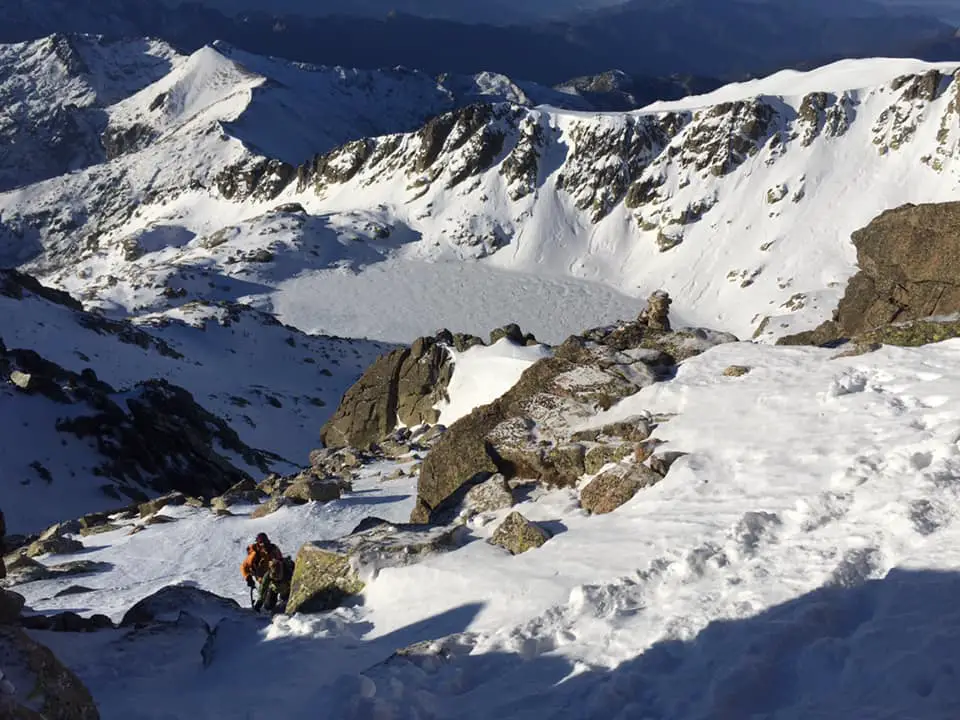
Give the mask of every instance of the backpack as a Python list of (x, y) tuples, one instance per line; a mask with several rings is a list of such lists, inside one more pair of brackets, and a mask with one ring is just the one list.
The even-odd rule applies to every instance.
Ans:
[(292, 581), (293, 576), (295, 568), (295, 563), (293, 559), (289, 556), (284, 556), (283, 561), (284, 579), (287, 581)]

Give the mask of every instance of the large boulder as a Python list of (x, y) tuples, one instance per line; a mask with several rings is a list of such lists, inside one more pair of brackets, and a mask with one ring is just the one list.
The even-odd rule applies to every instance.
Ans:
[[(781, 338), (778, 344), (826, 344), (841, 338), (855, 338), (895, 323), (903, 323), (960, 312), (960, 202), (918, 205), (908, 204), (883, 213), (852, 235), (860, 270), (850, 280), (833, 318), (814, 330)], [(914, 330), (899, 333), (906, 342), (898, 342), (898, 332), (880, 339), (897, 344), (921, 344), (910, 339), (924, 334)], [(945, 333), (926, 326), (930, 340), (945, 339)]]
[(384, 568), (402, 566), (412, 564), (429, 555), (454, 549), (461, 545), (464, 529), (456, 526), (426, 529), (408, 525), (394, 524), (372, 518), (360, 525), (354, 533), (340, 540), (308, 543), (301, 547), (296, 558), (290, 596), (286, 608), (287, 614), (323, 612), (337, 607), (349, 596), (358, 594)]
[(436, 422), (440, 415), (434, 407), (445, 395), (452, 372), (451, 357), (444, 344), (434, 338), (419, 338), (408, 348), (401, 348), (379, 358), (345, 394), (335, 414), (321, 429), (321, 440), (328, 448), (347, 447), (369, 448), (389, 435), (396, 428), (398, 418), (404, 425), (411, 426)]
[(32, 639), (19, 627), (0, 627), (0, 655), (4, 679), (13, 688), (13, 693), (0, 693), (0, 717), (16, 720), (22, 719), (75, 720), (99, 720), (99, 713), (91, 694), (75, 674), (62, 664), (48, 648)]
[[(654, 319), (654, 328), (646, 317), (633, 322), (589, 331), (583, 336), (573, 336), (555, 350), (553, 355), (529, 366), (514, 386), (494, 402), (478, 408), (452, 425), (434, 446), (422, 465), (418, 483), (418, 496), (410, 522), (419, 523), (443, 521), (451, 508), (458, 507), (466, 491), (498, 472), (509, 480), (517, 477), (537, 480), (547, 485), (572, 486), (587, 469), (586, 447), (570, 441), (576, 427), (581, 427), (598, 413), (655, 382), (672, 375), (676, 363), (720, 343), (737, 341), (733, 335), (686, 329), (670, 332), (660, 329), (664, 318)], [(632, 425), (618, 430), (631, 437), (646, 437), (650, 427), (637, 418)], [(632, 452), (632, 444), (624, 452)]]

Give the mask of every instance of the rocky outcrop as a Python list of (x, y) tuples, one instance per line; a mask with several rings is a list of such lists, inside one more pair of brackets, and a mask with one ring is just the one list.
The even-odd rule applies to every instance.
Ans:
[(940, 204), (906, 205), (883, 213), (866, 226), (852, 234), (860, 269), (850, 280), (833, 318), (814, 330), (782, 338), (777, 344), (827, 344), (843, 338), (883, 338), (893, 344), (921, 344), (925, 337), (944, 339), (951, 336), (946, 326), (927, 323), (899, 331), (884, 331), (889, 326), (915, 323), (936, 316), (947, 316), (960, 311), (960, 201)]
[(374, 518), (367, 518), (351, 536), (335, 541), (307, 543), (298, 551), (290, 596), (286, 608), (286, 614), (323, 612), (338, 607), (347, 597), (360, 593), (382, 568), (403, 566), (417, 562), (425, 556), (454, 549), (460, 545), (463, 532), (462, 527), (446, 527), (426, 529), (405, 525), (396, 525)]
[(401, 348), (379, 358), (346, 393), (334, 415), (321, 429), (321, 440), (329, 448), (350, 446), (367, 449), (390, 434), (396, 426), (398, 418), (404, 425), (411, 426), (436, 422), (440, 414), (433, 407), (443, 398), (452, 373), (449, 355), (443, 344), (435, 338), (418, 338), (410, 348)]
[[(591, 447), (581, 442), (571, 442), (575, 426), (649, 385), (672, 374), (677, 363), (716, 344), (736, 340), (730, 335), (698, 330), (667, 331), (669, 298), (658, 293), (642, 316), (634, 322), (587, 331), (583, 336), (573, 336), (555, 350), (554, 355), (530, 366), (512, 388), (494, 402), (478, 408), (452, 425), (427, 455), (420, 472), (417, 503), (411, 515), (411, 523), (444, 521), (448, 511), (455, 511), (470, 490), (498, 472), (508, 479), (524, 478), (550, 485), (573, 485), (589, 467)], [(634, 444), (624, 446), (622, 455), (603, 459), (597, 467), (634, 453)], [(646, 438), (650, 428), (637, 425), (632, 431)]]
[(512, 512), (504, 520), (490, 539), (490, 543), (503, 548), (514, 555), (521, 554), (529, 550), (540, 547), (549, 540), (550, 534), (541, 527), (531, 522), (518, 512)]
[(62, 664), (49, 649), (32, 639), (21, 628), (6, 626), (0, 628), (0, 655), (3, 659), (2, 673), (12, 689), (13, 693), (0, 693), (0, 717), (16, 719), (85, 720), (98, 720), (100, 716), (92, 696), (76, 675)]

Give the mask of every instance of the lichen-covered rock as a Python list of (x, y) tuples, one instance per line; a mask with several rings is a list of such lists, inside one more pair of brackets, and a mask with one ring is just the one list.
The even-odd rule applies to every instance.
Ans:
[[(81, 528), (79, 534), (84, 537), (100, 534), (113, 531), (120, 529), (120, 526), (108, 523), (105, 524)], [(150, 519), (155, 519), (159, 516), (155, 516)]]
[(540, 547), (548, 541), (551, 535), (544, 529), (528, 520), (518, 512), (512, 512), (505, 519), (490, 538), (491, 544), (504, 548), (512, 554), (517, 555), (532, 549)]
[(546, 470), (540, 479), (545, 485), (555, 487), (573, 487), (586, 471), (585, 459), (586, 447), (580, 443), (565, 443), (552, 448), (545, 454), (544, 461)]
[(294, 504), (293, 500), (283, 497), (271, 497), (252, 511), (249, 516), (252, 519), (258, 519), (274, 513), (283, 507)]
[(266, 495), (252, 479), (246, 478), (232, 486), (220, 496), (216, 497), (211, 500), (211, 507), (218, 509), (226, 509), (235, 505), (242, 504), (258, 504)]
[(389, 436), (396, 426), (398, 417), (403, 424), (411, 426), (437, 422), (439, 415), (434, 407), (444, 395), (452, 373), (449, 354), (443, 345), (434, 338), (419, 338), (408, 348), (399, 349), (379, 358), (345, 394), (335, 414), (321, 429), (321, 439), (327, 448), (352, 447), (367, 449)]
[(359, 593), (383, 568), (403, 566), (415, 563), (426, 556), (454, 549), (462, 544), (463, 528), (458, 526), (427, 528), (391, 523), (373, 518), (360, 524), (351, 535), (336, 541), (307, 543), (298, 552), (289, 601), (286, 607), (287, 614), (323, 612), (338, 606), (348, 597)]
[(83, 550), (83, 546), (82, 542), (62, 536), (56, 535), (43, 540), (38, 540), (33, 543), (27, 548), (26, 553), (27, 557), (36, 557), (40, 555), (49, 554), (57, 555), (74, 553)]
[(482, 483), (470, 489), (465, 497), (465, 508), (469, 514), (489, 512), (512, 507), (516, 501), (512, 491), (503, 475), (498, 473)]
[(182, 493), (178, 492), (174, 492), (162, 496), (153, 500), (141, 504), (137, 507), (141, 518), (145, 518), (157, 512), (167, 506), (180, 506), (186, 504), (187, 500), (186, 496)]
[(0, 627), (0, 654), (5, 678), (16, 678), (14, 695), (0, 694), (0, 716), (17, 720), (24, 718), (44, 718), (48, 720), (99, 720), (99, 713), (92, 696), (76, 675), (62, 664), (49, 649), (32, 639), (19, 627)]
[(521, 345), (525, 343), (525, 337), (521, 328), (515, 323), (511, 323), (491, 331), (489, 341), (491, 345), (496, 343), (501, 339), (506, 338), (510, 341), (515, 344)]
[(301, 546), (296, 559), (290, 594), (286, 607), (287, 614), (324, 612), (338, 607), (347, 597), (360, 593), (364, 587), (350, 561), (349, 555), (314, 544)]
[(751, 371), (750, 367), (738, 365), (733, 365), (726, 367), (722, 374), (727, 377), (741, 377), (747, 374)]
[(295, 503), (301, 504), (309, 502), (317, 502), (324, 503), (336, 500), (341, 497), (342, 486), (338, 481), (316, 478), (304, 478), (296, 481), (286, 488), (283, 493), (283, 497)]
[(598, 476), (582, 489), (580, 499), (581, 507), (594, 514), (602, 514), (611, 512), (630, 500), (640, 489), (654, 485), (663, 478), (643, 465), (630, 464), (618, 466)]
[[(902, 325), (936, 316), (949, 316), (960, 311), (960, 201), (935, 204), (915, 205), (909, 204), (885, 212), (851, 236), (857, 251), (859, 272), (851, 278), (832, 320), (814, 330), (778, 339), (778, 345), (825, 344), (843, 338), (854, 338), (872, 341), (885, 334), (892, 344), (923, 344), (925, 337), (952, 337), (948, 325)], [(901, 325), (902, 330), (885, 330), (887, 325)]]
[(670, 332), (671, 328), (669, 320), (669, 308), (672, 302), (668, 294), (665, 291), (659, 290), (650, 295), (647, 301), (647, 306), (641, 313), (637, 321), (653, 330), (665, 332)]
[(634, 453), (635, 445), (628, 443), (601, 443), (588, 449), (585, 456), (585, 475), (595, 475), (606, 465), (610, 463), (617, 463)]

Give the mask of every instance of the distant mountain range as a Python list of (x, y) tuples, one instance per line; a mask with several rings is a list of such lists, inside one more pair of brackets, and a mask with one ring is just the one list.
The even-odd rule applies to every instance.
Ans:
[[(575, 19), (515, 25), (471, 24), (396, 12), (384, 17), (310, 17), (254, 12), (231, 16), (202, 3), (183, 3), (172, 12), (169, 6), (143, 0), (0, 0), (4, 21), (0, 31), (0, 42), (19, 42), (59, 32), (95, 33), (112, 37), (148, 36), (163, 39), (182, 52), (191, 52), (218, 39), (251, 52), (307, 62), (369, 69), (401, 65), (430, 73), (498, 71), (514, 78), (552, 85), (614, 69), (642, 78), (659, 78), (676, 74), (733, 80), (763, 74), (777, 69), (839, 57), (902, 56), (952, 37), (955, 27), (928, 14), (896, 10), (864, 2), (841, 3), (733, 0), (722, 4), (711, 0), (637, 0), (578, 15)], [(651, 99), (671, 99), (660, 94)]]

